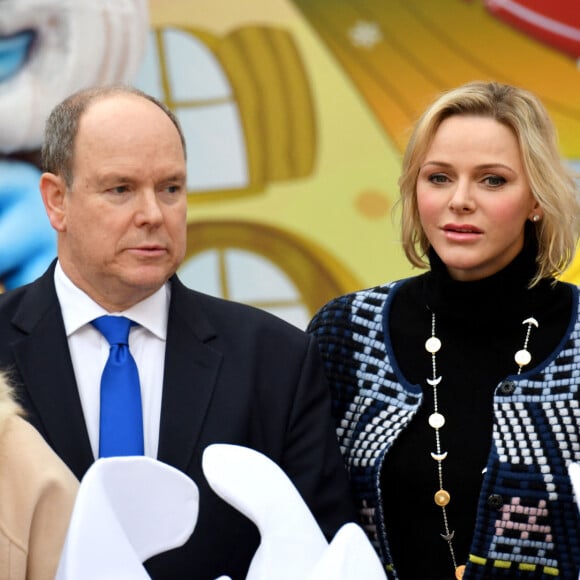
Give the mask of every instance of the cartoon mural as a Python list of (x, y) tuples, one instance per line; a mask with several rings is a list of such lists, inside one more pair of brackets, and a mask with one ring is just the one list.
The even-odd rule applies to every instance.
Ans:
[[(303, 327), (316, 309), (334, 295), (412, 273), (399, 247), (399, 236), (392, 215), (396, 200), (400, 158), (411, 125), (426, 103), (442, 90), (473, 79), (496, 79), (529, 88), (542, 98), (558, 126), (562, 154), (580, 169), (580, 71), (578, 67), (580, 24), (578, 13), (564, 0), (547, 3), (537, 0), (438, 0), (436, 9), (421, 0), (393, 0), (387, 3), (360, 0), (149, 0), (150, 30), (148, 46), (134, 84), (164, 100), (180, 117), (188, 143), (189, 228), (187, 258), (179, 273), (187, 284), (200, 290), (256, 305)], [(18, 225), (0, 245), (0, 260), (24, 263), (16, 251), (26, 230)], [(0, 88), (15, 77), (16, 48), (7, 59), (0, 43)], [(27, 27), (7, 26), (3, 9), (0, 16), (0, 31), (25, 54), (25, 37), (16, 34)], [(580, 279), (578, 260), (564, 277), (577, 283)], [(31, 5), (33, 1), (0, 0), (0, 5)], [(52, 107), (51, 94), (35, 91)], [(9, 221), (6, 209), (0, 206), (0, 220)], [(80, 61), (88, 44), (78, 47)], [(40, 235), (27, 233), (28, 239), (42, 240)], [(90, 5), (89, 0), (77, 1), (73, 6)], [(0, 173), (0, 192), (7, 177)], [(130, 35), (140, 36), (129, 26)]]
[(39, 154), (45, 119), (52, 107), (70, 93), (80, 88), (107, 82), (127, 81), (133, 77), (140, 64), (149, 23), (146, 0), (0, 0), (0, 284), (6, 288), (12, 288), (31, 280), (42, 273), (56, 254), (56, 239), (45, 214), (38, 189)]
[[(523, 22), (532, 10), (514, 2), (440, 0), (436, 7), (418, 0), (377, 3), (371, 0), (245, 1), (243, 11), (231, 0), (210, 2), (150, 1), (152, 20), (155, 31), (141, 82), (175, 109), (187, 130), (191, 150), (189, 259), (181, 272), (192, 286), (269, 309), (302, 326), (314, 309), (332, 295), (409, 274), (390, 215), (397, 198), (398, 166), (409, 128), (426, 103), (439, 91), (473, 79), (497, 79), (524, 86), (538, 93), (548, 106), (559, 128), (563, 154), (573, 162), (580, 159), (580, 74), (569, 54), (506, 22), (509, 9)], [(545, 26), (550, 17), (577, 18), (559, 10), (554, 2), (554, 13), (533, 21)]]

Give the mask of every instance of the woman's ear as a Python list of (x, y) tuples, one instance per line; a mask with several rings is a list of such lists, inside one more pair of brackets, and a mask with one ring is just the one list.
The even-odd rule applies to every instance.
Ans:
[(528, 217), (531, 222), (536, 223), (540, 221), (543, 217), (543, 212), (538, 202), (536, 200), (533, 207)]
[(52, 227), (58, 232), (62, 232), (66, 230), (66, 196), (67, 188), (63, 178), (51, 173), (43, 173), (40, 178), (39, 186), (45, 209)]

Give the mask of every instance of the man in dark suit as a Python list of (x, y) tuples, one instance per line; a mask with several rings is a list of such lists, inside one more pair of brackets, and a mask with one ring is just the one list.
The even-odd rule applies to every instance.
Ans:
[(327, 389), (314, 340), (285, 322), (256, 309), (200, 294), (182, 286), (175, 273), (185, 254), (187, 213), (185, 143), (177, 120), (163, 104), (132, 88), (110, 87), (77, 92), (55, 108), (47, 123), (40, 188), (47, 213), (58, 236), (58, 260), (35, 282), (0, 296), (0, 365), (11, 372), (30, 421), (80, 479), (99, 453), (99, 381), (110, 346), (90, 321), (108, 313), (122, 314), (137, 323), (130, 330), (129, 345), (137, 364), (141, 386), (144, 452), (187, 473), (200, 487), (200, 511), (196, 529), (186, 545), (148, 561), (151, 577), (166, 580), (181, 578), (213, 579), (225, 573), (235, 580), (243, 579), (260, 538), (254, 525), (211, 492), (201, 470), (202, 451), (215, 442), (244, 445), (265, 453), (287, 472), (329, 539), (342, 524), (353, 519), (350, 495), (331, 420)]

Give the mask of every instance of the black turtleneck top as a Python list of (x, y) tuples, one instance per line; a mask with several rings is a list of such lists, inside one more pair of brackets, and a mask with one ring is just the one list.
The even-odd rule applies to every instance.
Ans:
[(437, 357), (437, 374), (443, 377), (438, 389), (439, 411), (447, 420), (440, 432), (443, 451), (449, 454), (443, 462), (444, 487), (452, 497), (447, 509), (450, 529), (455, 531), (454, 550), (459, 564), (467, 562), (481, 484), (492, 439), (492, 402), (495, 389), (501, 380), (518, 371), (513, 355), (523, 347), (527, 327), (521, 322), (532, 315), (539, 321), (539, 329), (533, 327), (528, 347), (533, 360), (522, 372), (533, 368), (553, 352), (562, 338), (569, 323), (572, 305), (572, 293), (567, 285), (544, 280), (529, 290), (528, 285), (535, 272), (536, 241), (528, 235), (524, 249), (509, 266), (494, 275), (479, 281), (461, 282), (451, 279), (444, 265), (433, 251), (430, 256), (431, 271), (406, 281), (394, 296), (388, 328), (397, 364), (405, 378), (411, 383), (421, 385), (424, 398), (418, 413), (387, 454), (382, 471), (381, 484), (388, 540), (396, 570), (401, 580), (445, 580), (455, 578), (447, 542), (439, 535), (444, 532), (441, 510), (434, 502), (433, 495), (438, 489), (437, 464), (429, 455), (435, 451), (435, 433), (428, 423), (428, 417), (433, 411), (433, 391), (425, 379), (431, 376), (431, 357), (423, 346), (431, 334), (431, 311), (436, 313), (436, 334), (443, 343)]

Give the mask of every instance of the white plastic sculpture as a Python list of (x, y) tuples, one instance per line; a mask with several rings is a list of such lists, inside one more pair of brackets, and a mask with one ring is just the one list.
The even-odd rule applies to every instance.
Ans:
[(209, 446), (204, 452), (202, 463), (205, 477), (217, 494), (256, 524), (261, 537), (261, 543), (252, 561), (246, 580), (291, 580), (304, 579), (323, 553), (328, 544), (317, 523), (294, 486), (284, 472), (265, 456), (253, 450), (239, 446), (217, 444)]
[[(161, 462), (145, 457), (117, 457), (97, 460), (87, 472), (81, 483), (55, 580), (151, 580), (142, 563), (150, 557), (183, 544), (194, 530), (198, 518), (199, 496), (196, 484), (181, 472)], [(259, 452), (240, 446), (216, 444), (208, 447), (203, 454), (203, 471), (210, 485), (217, 494), (255, 523), (261, 535), (261, 542), (251, 563), (246, 580), (386, 580), (381, 563), (361, 528), (353, 523), (344, 525), (328, 544), (313, 516), (293, 484), (279, 466)], [(195, 563), (192, 561), (191, 574), (195, 575)], [(230, 580), (226, 575), (216, 580)]]
[(354, 523), (343, 526), (329, 545), (309, 509), (292, 483), (279, 466), (262, 454), (250, 449), (234, 445), (214, 444), (204, 450), (202, 464), (206, 479), (217, 494), (255, 523), (261, 536), (261, 543), (252, 561), (246, 580), (360, 580), (385, 580), (386, 577), (379, 559), (361, 528)]
[(198, 518), (199, 496), (197, 487), (193, 481), (177, 469), (147, 457), (116, 457), (97, 460), (86, 473), (80, 485), (58, 570), (55, 580), (145, 580), (150, 578), (142, 564), (146, 560), (152, 556), (184, 544), (193, 531)]
[(580, 510), (580, 463), (570, 463), (569, 468), (569, 473), (577, 504)]
[(308, 575), (306, 580), (385, 580), (386, 576), (382, 565), (373, 547), (370, 543), (363, 530), (355, 522), (343, 525), (336, 534), (318, 562)]
[[(580, 511), (580, 463), (570, 463), (568, 469), (577, 505)], [(580, 580), (580, 574), (578, 579)]]

